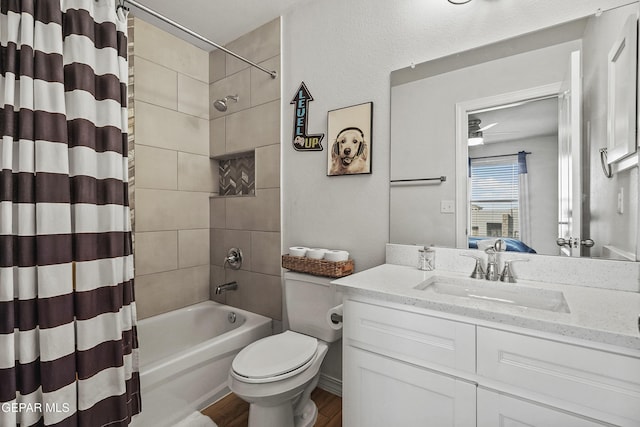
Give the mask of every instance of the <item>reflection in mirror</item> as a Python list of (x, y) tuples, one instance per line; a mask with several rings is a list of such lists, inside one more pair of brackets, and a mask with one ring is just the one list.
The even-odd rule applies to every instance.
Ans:
[(469, 175), (468, 184), (468, 214), (469, 246), (476, 247), (479, 240), (500, 237), (507, 243), (507, 250), (553, 255), (560, 254), (556, 243), (558, 226), (558, 97), (542, 99), (530, 100), (479, 111), (468, 112), (469, 133), (468, 144)]
[[(600, 149), (607, 146), (608, 55), (630, 15), (637, 23), (638, 1), (606, 12), (501, 42), (394, 71), (391, 76), (390, 238), (392, 243), (427, 244), (448, 247), (468, 248), (479, 238), (502, 236), (524, 244), (523, 250), (546, 254), (638, 260), (638, 152), (630, 153), (614, 166), (612, 178), (606, 177), (601, 168)], [(513, 187), (489, 193), (489, 187), (505, 183), (510, 179)], [(628, 93), (637, 94), (637, 77), (627, 82)], [(468, 146), (468, 139), (483, 138), (483, 145)], [(411, 181), (446, 176), (446, 181)], [(519, 175), (526, 159), (527, 179)], [(518, 152), (532, 153), (522, 155), (518, 164)]]

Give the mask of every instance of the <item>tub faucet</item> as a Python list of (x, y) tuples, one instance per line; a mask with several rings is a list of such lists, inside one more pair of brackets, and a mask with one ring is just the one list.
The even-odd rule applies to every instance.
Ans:
[(215, 289), (215, 294), (221, 294), (226, 291), (232, 290), (236, 290), (238, 286), (236, 281), (232, 281), (221, 285), (218, 285)]

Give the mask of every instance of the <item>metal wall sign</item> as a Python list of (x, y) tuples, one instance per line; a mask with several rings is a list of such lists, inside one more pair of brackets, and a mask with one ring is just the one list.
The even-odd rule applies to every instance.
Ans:
[(293, 135), (292, 143), (294, 148), (298, 151), (322, 151), (323, 149), (321, 142), (324, 137), (324, 134), (307, 135), (308, 111), (309, 102), (314, 100), (304, 82), (302, 82), (294, 97), (290, 103), (294, 104), (295, 110), (294, 118)]

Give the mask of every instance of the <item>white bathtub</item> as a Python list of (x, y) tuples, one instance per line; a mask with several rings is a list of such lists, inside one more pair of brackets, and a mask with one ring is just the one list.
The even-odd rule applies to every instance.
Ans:
[[(272, 333), (271, 319), (263, 316), (210, 301), (206, 301), (195, 305), (141, 320), (138, 324), (138, 334), (140, 350), (140, 373), (142, 393), (142, 413), (133, 419), (132, 427), (169, 427), (195, 410), (201, 410), (227, 393), (227, 376), (234, 356), (245, 346)], [(233, 317), (235, 313), (235, 322), (229, 322), (229, 316)]]

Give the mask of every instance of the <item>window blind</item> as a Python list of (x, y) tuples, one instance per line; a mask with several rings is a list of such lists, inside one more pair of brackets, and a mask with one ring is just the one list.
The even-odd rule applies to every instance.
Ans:
[(481, 237), (500, 237), (519, 238), (519, 194), (518, 159), (516, 155), (503, 157), (475, 159), (470, 159), (470, 218), (471, 226), (470, 235)]

